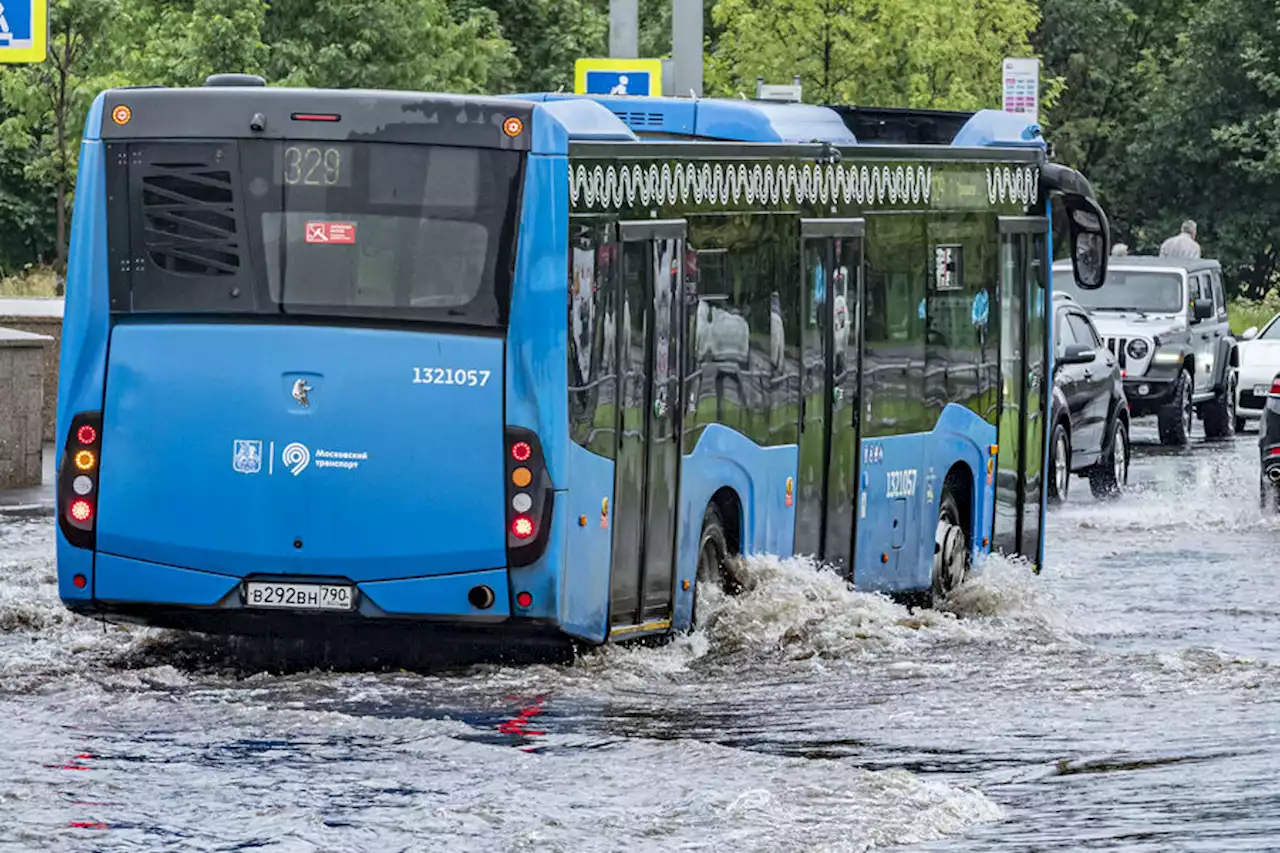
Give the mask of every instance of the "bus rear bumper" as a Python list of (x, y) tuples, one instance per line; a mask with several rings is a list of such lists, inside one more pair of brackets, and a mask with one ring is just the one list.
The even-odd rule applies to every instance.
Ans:
[[(272, 575), (236, 577), (98, 553), (95, 558), (92, 599), (64, 599), (65, 605), (79, 612), (119, 615), (124, 620), (216, 633), (278, 633), (289, 626), (312, 629), (333, 624), (405, 621), (419, 624), (424, 621), (479, 626), (508, 622), (512, 617), (506, 568), (463, 573), (354, 583), (341, 578)], [(299, 610), (253, 607), (246, 603), (243, 583), (256, 580), (295, 583), (351, 584), (355, 590), (355, 607), (349, 611), (327, 610)], [(488, 591), (492, 596), (472, 595), (478, 587)], [(488, 604), (478, 608), (472, 600)]]

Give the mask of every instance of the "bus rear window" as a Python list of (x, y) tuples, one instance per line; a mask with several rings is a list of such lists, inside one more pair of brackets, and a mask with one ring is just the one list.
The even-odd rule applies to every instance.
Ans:
[(131, 256), (146, 260), (129, 274), (129, 304), (134, 311), (259, 313), (451, 322), (485, 326), (504, 326), (509, 299), (522, 155), (512, 151), (404, 144), (310, 141), (131, 143), (129, 210)]

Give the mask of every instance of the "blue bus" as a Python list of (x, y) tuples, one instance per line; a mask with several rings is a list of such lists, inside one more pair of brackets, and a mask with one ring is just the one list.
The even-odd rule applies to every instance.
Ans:
[(1064, 216), (1079, 285), (1097, 288), (1106, 272), (1108, 224), (1085, 178), (1049, 160), (1037, 126), (988, 110), (950, 120), (784, 103), (538, 94), (493, 98), (413, 93), (266, 88), (257, 77), (212, 77), (204, 87), (115, 89), (99, 95), (86, 122), (74, 208), (58, 406), (57, 554), (60, 595), (69, 609), (103, 618), (215, 633), (296, 635), (393, 625), (478, 639), (606, 641), (689, 629), (699, 584), (735, 585), (735, 554), (809, 554), (859, 588), (934, 600), (962, 582), (975, 556), (996, 550), (1040, 561), (1050, 302), (1051, 199)]

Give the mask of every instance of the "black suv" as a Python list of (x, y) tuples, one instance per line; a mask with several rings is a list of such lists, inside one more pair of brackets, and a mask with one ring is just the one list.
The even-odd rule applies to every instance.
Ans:
[(1186, 445), (1195, 413), (1201, 417), (1207, 438), (1231, 435), (1236, 429), (1236, 395), (1239, 361), (1236, 341), (1230, 332), (1221, 266), (1213, 259), (1178, 259), (1136, 255), (1111, 258), (1104, 287), (1089, 291), (1078, 290), (1071, 279), (1070, 262), (1055, 262), (1054, 286), (1074, 296), (1091, 314), (1124, 373), (1124, 387), (1133, 418), (1156, 414), (1163, 445)]
[(1090, 317), (1071, 296), (1058, 292), (1054, 298), (1054, 372), (1050, 418), (1050, 461), (1048, 491), (1050, 501), (1056, 503), (1066, 499), (1072, 474), (1088, 476), (1094, 497), (1108, 497), (1118, 494), (1127, 482), (1130, 455), (1128, 406), (1120, 367), (1115, 357), (1104, 345)]

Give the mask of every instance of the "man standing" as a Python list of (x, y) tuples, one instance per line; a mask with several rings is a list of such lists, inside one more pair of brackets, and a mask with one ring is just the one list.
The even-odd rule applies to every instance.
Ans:
[(1183, 221), (1179, 234), (1164, 241), (1161, 246), (1159, 253), (1160, 257), (1179, 258), (1201, 258), (1200, 246), (1195, 239), (1197, 227), (1193, 220)]

